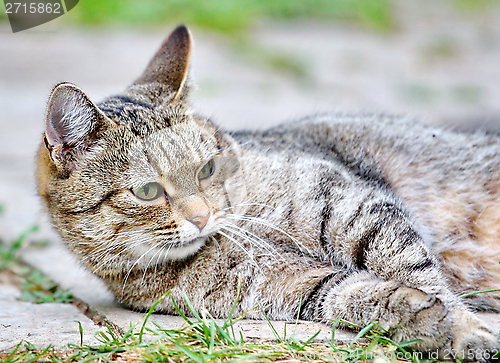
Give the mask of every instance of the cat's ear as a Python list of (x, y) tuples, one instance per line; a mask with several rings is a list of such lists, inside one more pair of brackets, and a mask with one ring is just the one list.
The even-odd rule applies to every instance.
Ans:
[(112, 122), (107, 118), (81, 89), (70, 83), (61, 83), (54, 88), (49, 98), (45, 118), (45, 130), (44, 139), (45, 145), (49, 152), (51, 158), (57, 167), (67, 172), (74, 170), (77, 161), (77, 157), (90, 148), (93, 142), (98, 136), (100, 131), (112, 126)]
[(163, 43), (149, 63), (146, 69), (130, 88), (131, 91), (139, 92), (146, 95), (153, 103), (157, 104), (166, 102), (171, 103), (178, 101), (182, 101), (186, 96), (187, 92), (187, 82), (192, 46), (192, 39), (188, 27), (181, 25), (175, 29)]

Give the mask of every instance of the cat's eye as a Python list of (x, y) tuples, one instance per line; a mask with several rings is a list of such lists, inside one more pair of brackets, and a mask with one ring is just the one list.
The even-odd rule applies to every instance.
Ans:
[(147, 201), (150, 201), (156, 199), (165, 193), (161, 185), (155, 182), (151, 182), (141, 187), (133, 188), (132, 189), (133, 194), (139, 199)]
[(213, 159), (212, 159), (203, 166), (198, 173), (198, 178), (199, 180), (203, 180), (208, 178), (213, 175), (215, 165)]

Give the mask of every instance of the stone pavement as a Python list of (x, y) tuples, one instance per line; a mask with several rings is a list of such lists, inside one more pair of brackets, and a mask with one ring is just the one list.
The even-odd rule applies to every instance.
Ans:
[(74, 306), (70, 304), (35, 304), (15, 300), (20, 294), (19, 288), (0, 278), (0, 351), (10, 350), (23, 340), (29, 341), (39, 348), (44, 348), (51, 344), (57, 349), (64, 349), (68, 347), (68, 343), (79, 345), (81, 343), (78, 321), (82, 324), (84, 335), (84, 344), (98, 344), (98, 341), (94, 338), (94, 334), (101, 329), (85, 316)]
[[(422, 1), (415, 5), (410, 0), (398, 3), (398, 31), (386, 34), (367, 32), (348, 25), (308, 22), (260, 24), (249, 36), (257, 46), (252, 57), (236, 50), (227, 39), (193, 28), (195, 42), (192, 69), (197, 86), (192, 95), (196, 108), (228, 129), (264, 127), (312, 113), (336, 110), (355, 110), (382, 111), (414, 114), (426, 122), (500, 129), (495, 122), (500, 120), (500, 9), (497, 5), (487, 11), (470, 14), (456, 11), (446, 2)], [(41, 138), (45, 103), (52, 87), (59, 81), (70, 81), (81, 87), (96, 101), (121, 90), (138, 76), (163, 39), (175, 25), (151, 29), (93, 29), (67, 27), (62, 21), (57, 20), (32, 30), (12, 34), (7, 24), (0, 24), (0, 201), (6, 210), (0, 217), (0, 239), (10, 242), (32, 223), (40, 224), (41, 230), (31, 241), (47, 240), (47, 245), (42, 248), (28, 241), (22, 251), (23, 258), (58, 283), (101, 312), (118, 325), (127, 328), (129, 322), (139, 319), (138, 315), (118, 307), (102, 282), (85, 271), (65, 248), (40, 211), (33, 178), (33, 157)], [(20, 291), (0, 278), (0, 349), (8, 349), (24, 338), (43, 348), (49, 341), (61, 349), (69, 343), (79, 344), (78, 320), (84, 325), (86, 343), (93, 343), (93, 333), (99, 329), (72, 305), (33, 305), (15, 300)], [(268, 51), (302, 64), (302, 76), (266, 65)], [(241, 329), (251, 336), (269, 337), (265, 323), (248, 322)], [(155, 316), (154, 320), (173, 327), (180, 323), (177, 317)], [(304, 336), (317, 330), (318, 325), (307, 323), (300, 328)], [(353, 337), (346, 333), (340, 339)], [(329, 329), (321, 327), (327, 336)]]

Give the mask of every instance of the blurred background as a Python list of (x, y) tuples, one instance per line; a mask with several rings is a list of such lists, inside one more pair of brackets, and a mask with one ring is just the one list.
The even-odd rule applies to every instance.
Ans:
[(340, 110), (348, 112), (362, 111), (410, 114), (428, 123), (471, 129), (500, 129), (500, 0), (147, 0), (80, 0), (76, 7), (60, 18), (35, 28), (13, 34), (6, 17), (4, 4), (0, 4), (0, 203), (3, 211), (0, 217), (0, 238), (7, 242), (12, 240), (31, 223), (40, 224), (48, 242), (44, 250), (28, 245), (25, 249), (26, 258), (56, 279), (68, 274), (68, 269), (53, 272), (56, 258), (63, 265), (58, 240), (42, 217), (33, 179), (34, 155), (41, 140), (45, 103), (53, 86), (60, 81), (73, 82), (87, 92), (94, 101), (121, 91), (139, 75), (162, 41), (177, 24), (184, 23), (192, 30), (195, 43), (192, 66), (192, 77), (196, 85), (192, 93), (192, 102), (196, 109), (227, 129), (257, 128), (266, 127), (314, 113)]

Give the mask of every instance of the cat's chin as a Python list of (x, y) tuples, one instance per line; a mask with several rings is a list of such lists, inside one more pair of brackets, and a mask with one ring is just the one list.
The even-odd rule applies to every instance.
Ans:
[(152, 248), (142, 245), (134, 246), (133, 251), (138, 258), (134, 263), (136, 265), (146, 267), (156, 264), (160, 264), (165, 262), (185, 259), (186, 258), (196, 253), (206, 242), (206, 237), (199, 237), (191, 241), (186, 242), (183, 245), (173, 246), (161, 249), (157, 248)]
[(189, 242), (184, 245), (170, 249), (168, 253), (164, 258), (164, 261), (180, 260), (188, 257), (194, 254), (204, 245), (206, 241), (206, 237), (199, 237)]

